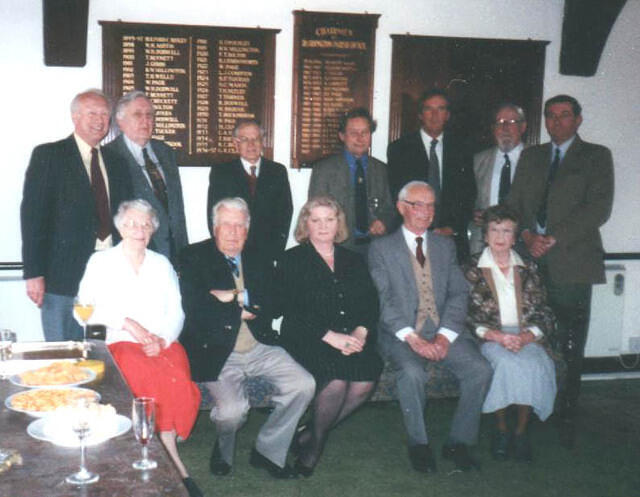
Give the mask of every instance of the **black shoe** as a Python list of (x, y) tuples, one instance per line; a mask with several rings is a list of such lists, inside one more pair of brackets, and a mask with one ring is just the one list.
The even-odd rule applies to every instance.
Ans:
[(187, 478), (183, 478), (183, 482), (188, 492), (190, 497), (203, 497), (203, 495), (201, 491), (195, 482), (191, 477), (185, 477)]
[(480, 470), (480, 464), (472, 458), (469, 453), (466, 445), (462, 443), (455, 443), (443, 446), (442, 454), (443, 458), (453, 461), (457, 469), (463, 471), (468, 471), (474, 468)]
[(294, 479), (298, 476), (297, 472), (286, 463), (284, 467), (280, 467), (261, 454), (253, 447), (250, 457), (250, 464), (254, 467), (264, 469), (273, 477), (279, 479)]
[(515, 435), (514, 440), (514, 457), (516, 461), (523, 462), (532, 462), (533, 459), (532, 454), (531, 446), (528, 434), (524, 433), (520, 435)]
[(295, 461), (294, 468), (294, 470), (300, 475), (304, 476), (306, 478), (311, 477), (314, 471), (315, 467), (310, 467), (305, 465), (301, 462), (299, 458)]
[(222, 457), (220, 452), (218, 440), (216, 440), (212, 452), (210, 459), (210, 470), (213, 475), (220, 476), (225, 476), (229, 474), (231, 470), (231, 465), (224, 461)]
[(494, 434), (492, 438), (491, 445), (491, 453), (492, 457), (496, 460), (503, 461), (508, 458), (509, 442), (509, 433), (497, 430)]
[(291, 453), (298, 457), (302, 449), (302, 445), (300, 440), (305, 433), (308, 432), (309, 428), (307, 424), (303, 424), (297, 428), (292, 441), (290, 449)]
[(435, 473), (437, 470), (436, 462), (429, 444), (416, 444), (418, 445), (409, 446), (408, 449), (409, 456), (412, 467), (417, 471), (425, 473)]

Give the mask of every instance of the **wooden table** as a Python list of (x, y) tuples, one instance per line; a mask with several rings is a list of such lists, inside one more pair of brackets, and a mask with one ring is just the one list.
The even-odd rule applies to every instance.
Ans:
[[(16, 449), (22, 456), (24, 465), (11, 467), (8, 471), (0, 474), (0, 496), (5, 497), (154, 497), (159, 496), (184, 497), (188, 495), (181, 478), (159, 440), (154, 436), (149, 446), (149, 456), (158, 462), (158, 469), (144, 472), (133, 469), (130, 463), (140, 458), (141, 448), (131, 431), (96, 446), (87, 448), (87, 468), (100, 475), (100, 481), (81, 487), (66, 484), (65, 477), (79, 469), (80, 448), (63, 448), (44, 441), (34, 439), (26, 433), (27, 425), (36, 418), (9, 410), (3, 404), (7, 396), (24, 389), (11, 384), (8, 380), (0, 380), (0, 446), (4, 449)], [(84, 385), (99, 392), (102, 397), (101, 402), (113, 405), (118, 413), (131, 418), (131, 407), (132, 395), (103, 341), (90, 341), (92, 347), (88, 358), (105, 361), (105, 377), (100, 383)]]

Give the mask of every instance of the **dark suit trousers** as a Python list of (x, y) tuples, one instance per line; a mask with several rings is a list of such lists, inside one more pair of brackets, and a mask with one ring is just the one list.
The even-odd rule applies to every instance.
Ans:
[[(476, 344), (470, 339), (460, 335), (451, 345), (447, 356), (442, 362), (459, 380), (461, 394), (454, 415), (450, 432), (449, 441), (471, 445), (477, 442), (482, 405), (491, 382), (493, 371), (489, 363), (480, 353)], [(386, 347), (386, 358), (391, 364), (394, 371), (399, 400), (408, 437), (408, 445), (427, 444), (428, 440), (424, 417), (424, 409), (427, 401), (425, 388), (428, 378), (425, 368), (428, 360), (416, 354), (407, 343), (396, 339)]]

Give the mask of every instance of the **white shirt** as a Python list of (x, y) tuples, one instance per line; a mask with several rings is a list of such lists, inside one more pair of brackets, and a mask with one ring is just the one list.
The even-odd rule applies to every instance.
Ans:
[[(490, 248), (486, 247), (480, 257), (478, 264), (478, 268), (490, 268), (497, 293), (501, 324), (503, 327), (510, 326), (519, 326), (517, 302), (514, 275), (514, 266), (524, 266), (524, 263), (518, 254), (512, 250), (510, 252), (509, 270), (507, 275), (504, 274), (495, 261)], [(537, 340), (544, 335), (538, 326), (531, 326), (527, 329), (532, 332)], [(484, 326), (477, 326), (476, 333), (478, 337), (483, 338), (489, 328)]]
[[(435, 148), (435, 152), (438, 159), (439, 170), (440, 184), (440, 188), (442, 188), (443, 174), (443, 132), (437, 137), (435, 138), (438, 142)], [(434, 138), (427, 134), (422, 127), (420, 133), (428, 158), (429, 158), (431, 146), (431, 143)]]
[[(416, 238), (419, 236), (423, 238), (422, 248), (426, 258), (427, 256), (427, 232), (418, 235), (408, 230), (403, 224), (401, 228), (406, 243), (409, 249), (415, 258), (415, 256), (417, 245)], [(458, 333), (446, 327), (440, 327), (436, 333), (441, 334), (447, 338), (451, 344), (457, 338)], [(415, 328), (407, 326), (395, 332), (395, 334), (398, 339), (402, 341), (406, 341), (406, 336), (411, 333), (415, 332)]]
[[(490, 190), (490, 205), (498, 205), (498, 198), (502, 168), (505, 162), (504, 153), (498, 147), (493, 167)], [(516, 169), (520, 155), (523, 149), (523, 144), (521, 143), (506, 154), (509, 158), (511, 166), (510, 171), (510, 181), (512, 184)]]
[(123, 341), (137, 343), (136, 339), (128, 332), (122, 329), (126, 317), (133, 319), (153, 334), (163, 338), (168, 346), (176, 340), (182, 330), (184, 315), (181, 305), (181, 296), (177, 276), (170, 263), (165, 257), (150, 250), (146, 250), (144, 259), (137, 274), (125, 256), (122, 243), (110, 249), (94, 253), (89, 260), (77, 294), (83, 300), (93, 301), (95, 307), (94, 312), (89, 321), (90, 324), (103, 324), (107, 326), (106, 344)]
[(260, 176), (259, 175), (261, 163), (261, 158), (259, 158), (257, 162), (254, 164), (251, 163), (245, 159), (241, 157), (240, 156), (240, 160), (241, 162), (243, 167), (248, 175), (251, 175), (251, 168), (252, 166), (256, 168), (255, 173), (256, 177)]

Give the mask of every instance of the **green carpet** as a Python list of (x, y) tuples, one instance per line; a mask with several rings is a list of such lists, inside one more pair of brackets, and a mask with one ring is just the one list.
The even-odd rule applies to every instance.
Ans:
[(180, 445), (179, 450), (192, 476), (208, 496), (312, 497), (359, 496), (490, 497), (631, 497), (640, 496), (640, 380), (587, 382), (583, 384), (578, 437), (575, 449), (570, 451), (559, 446), (553, 421), (535, 423), (530, 427), (535, 461), (527, 465), (509, 461), (499, 463), (492, 460), (488, 452), (493, 419), (488, 415), (483, 416), (479, 443), (473, 453), (482, 465), (482, 470), (467, 473), (453, 472), (453, 464), (440, 458), (440, 449), (446, 438), (456, 400), (434, 400), (428, 405), (426, 413), (431, 443), (437, 451), (438, 474), (426, 475), (413, 471), (409, 465), (400, 410), (396, 403), (369, 403), (333, 431), (321, 460), (311, 478), (283, 482), (271, 478), (265, 472), (252, 468), (247, 461), (256, 433), (267, 415), (263, 412), (252, 411), (248, 422), (239, 433), (234, 468), (229, 477), (213, 477), (208, 470), (209, 455), (215, 438), (215, 431), (206, 411), (201, 412), (191, 438)]

